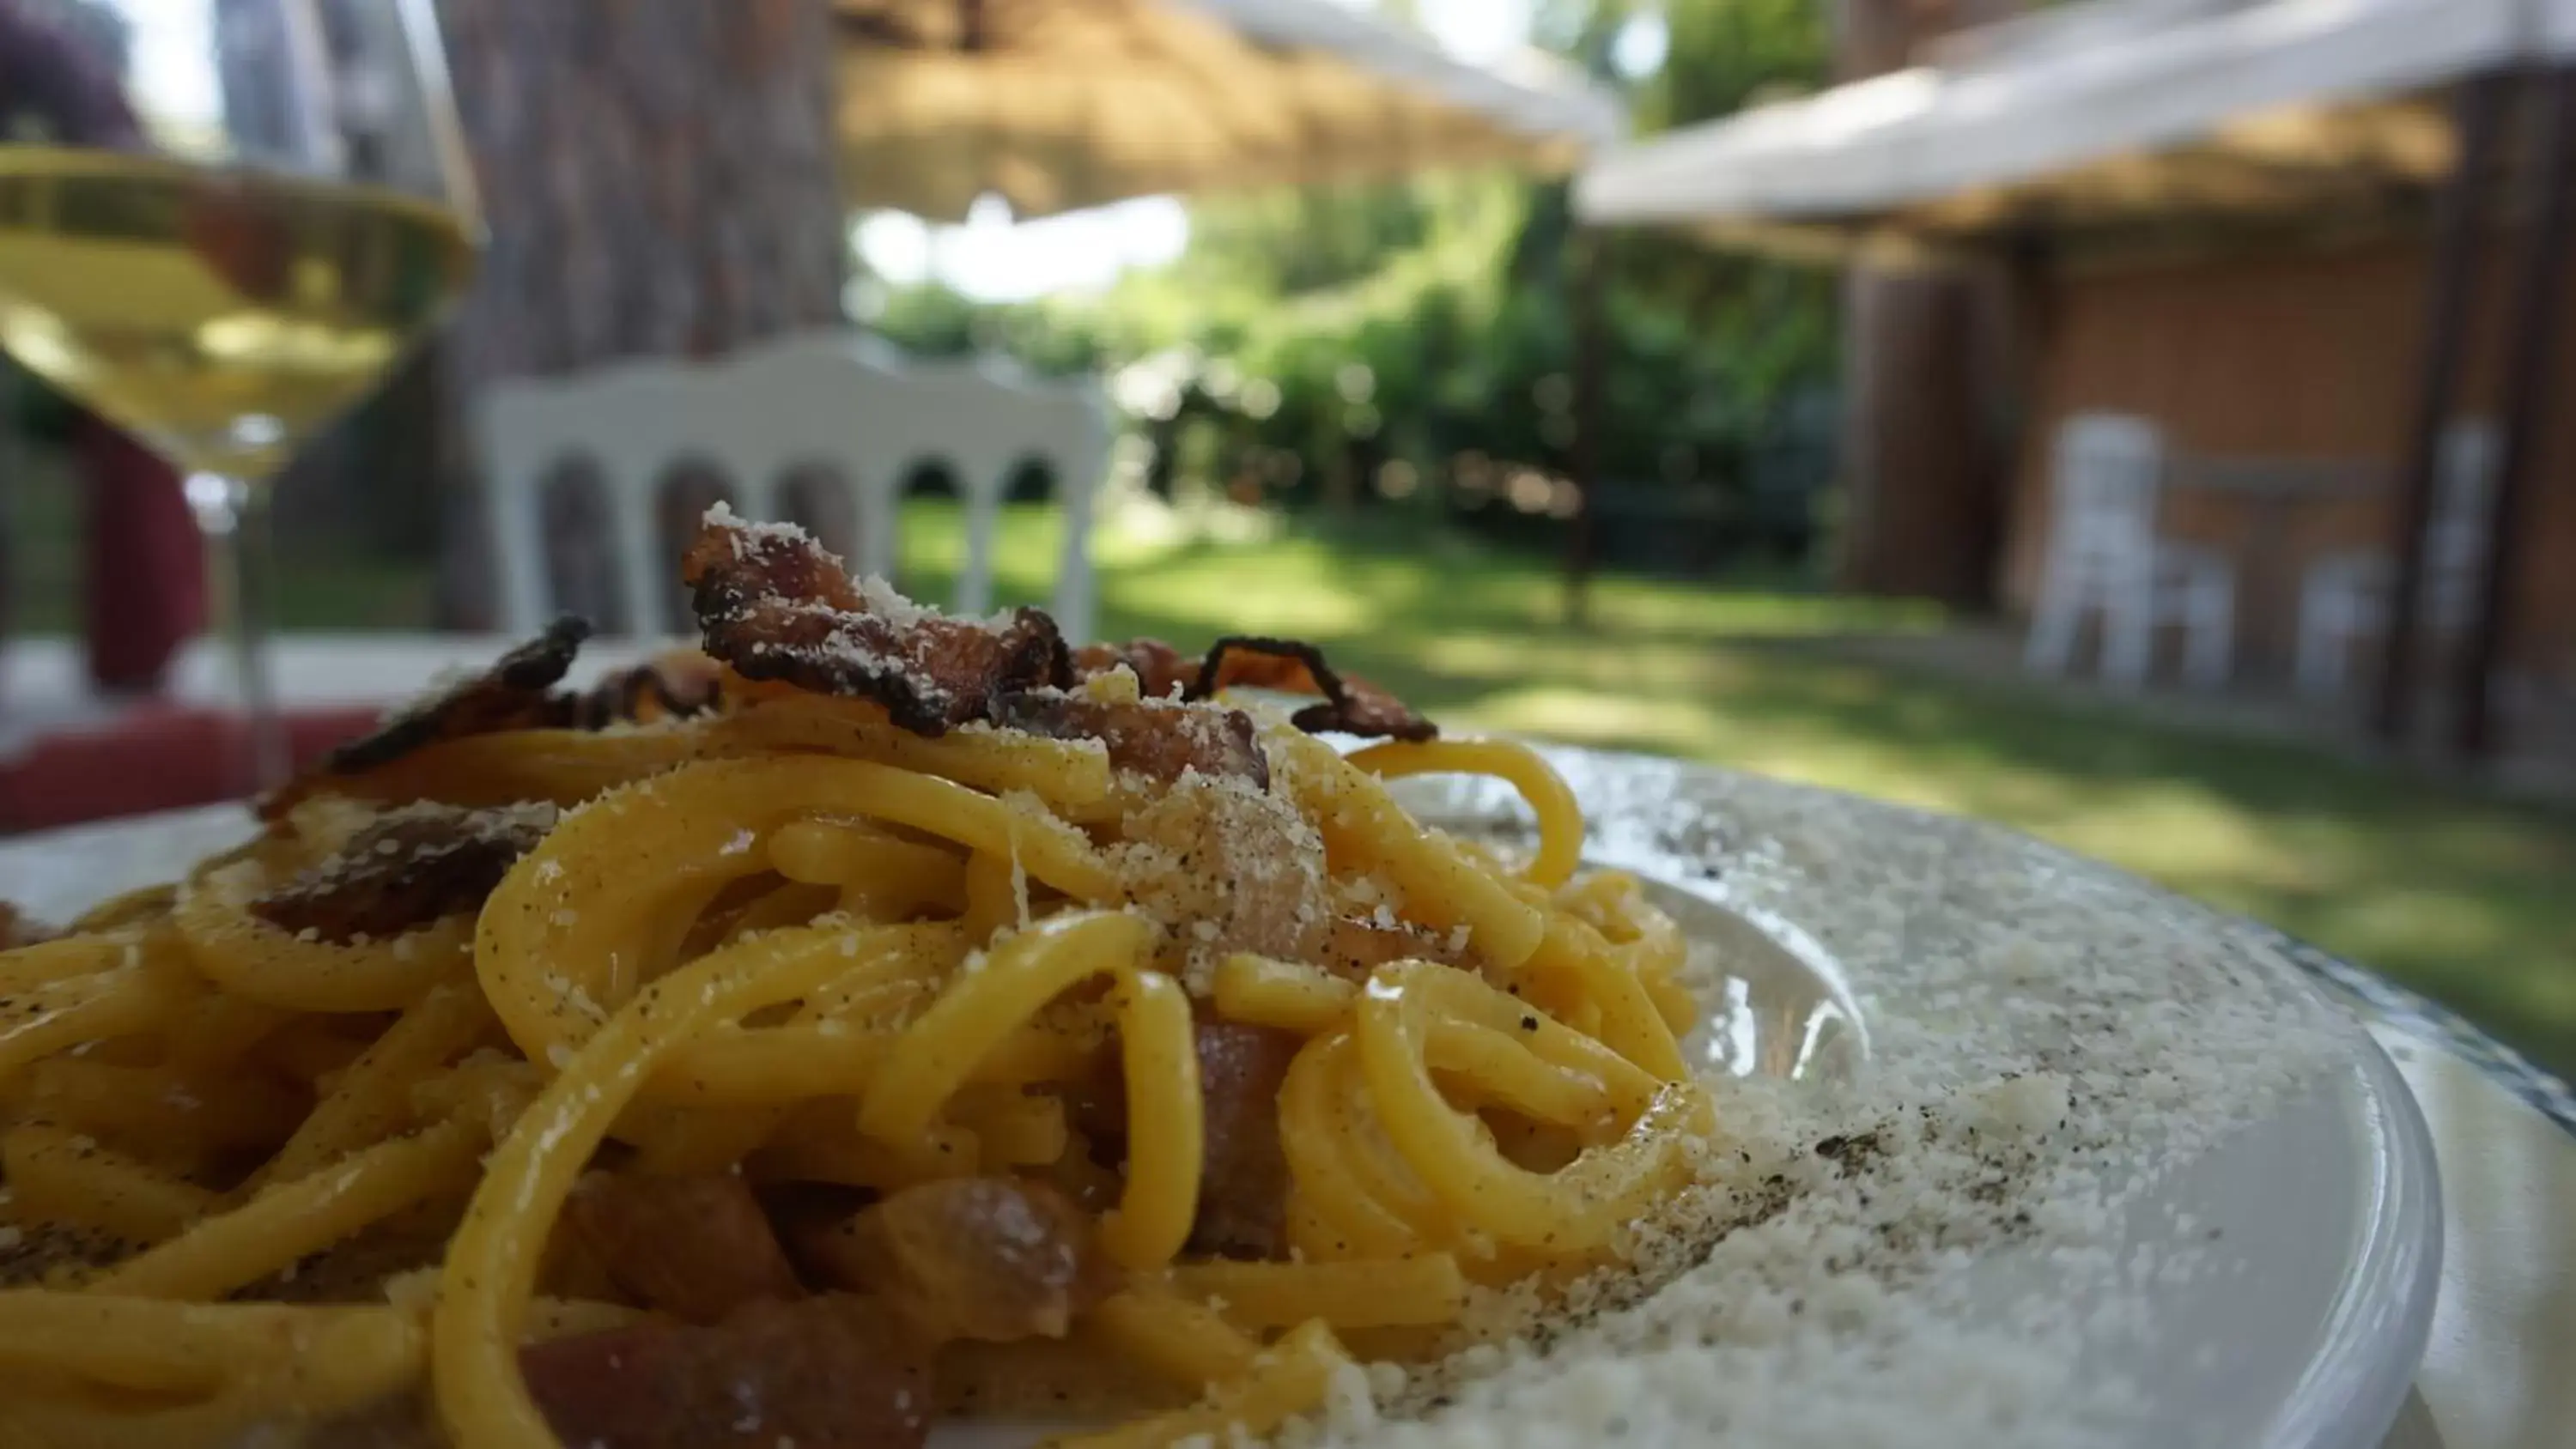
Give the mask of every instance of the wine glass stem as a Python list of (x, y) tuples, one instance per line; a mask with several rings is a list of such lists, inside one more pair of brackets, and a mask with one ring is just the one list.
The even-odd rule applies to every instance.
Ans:
[(215, 619), (231, 657), (235, 701), (241, 714), (243, 754), (237, 763), (244, 794), (283, 784), (291, 770), (289, 747), (277, 699), (270, 647), (274, 626), (269, 518), (264, 492), (239, 476), (201, 471), (187, 478), (186, 493), (207, 546)]

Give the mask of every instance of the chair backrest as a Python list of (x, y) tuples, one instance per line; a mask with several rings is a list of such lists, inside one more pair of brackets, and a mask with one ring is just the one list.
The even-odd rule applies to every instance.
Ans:
[(2053, 444), (2051, 547), (2083, 554), (2113, 554), (2135, 549), (2142, 557), (2153, 542), (2158, 491), (2163, 472), (2163, 448), (2159, 430), (2145, 419), (2117, 414), (2087, 413), (2070, 416), (2061, 425)]
[(2482, 562), (2500, 458), (2500, 438), (2493, 422), (2483, 419), (2466, 419), (2449, 424), (2440, 440), (2431, 517), (2428, 521), (2428, 564), (2435, 569), (2459, 569), (2475, 572)]
[(2431, 513), (2426, 526), (2424, 559), (2426, 611), (2443, 627), (2456, 627), (2466, 619), (2485, 570), (2501, 440), (2494, 422), (2484, 419), (2463, 419), (2449, 424), (2439, 442)]
[(1106, 469), (1113, 429), (1098, 383), (1034, 381), (1005, 359), (920, 363), (862, 334), (834, 331), (793, 336), (708, 363), (634, 362), (568, 378), (497, 383), (481, 398), (477, 425), (485, 461), (488, 513), (501, 573), (504, 620), (517, 633), (536, 629), (550, 606), (541, 492), (555, 471), (575, 462), (594, 468), (609, 511), (610, 544), (630, 625), (638, 635), (677, 631), (667, 603), (675, 565), (656, 539), (661, 490), (681, 467), (704, 465), (723, 477), (738, 513), (756, 520), (778, 520), (788, 475), (818, 465), (834, 470), (853, 494), (859, 571), (891, 576), (896, 568), (899, 497), (906, 480), (927, 464), (944, 464), (956, 481), (964, 505), (966, 548), (953, 609), (974, 614), (990, 609), (995, 529), (1012, 474), (1032, 459), (1047, 465), (1064, 515), (1064, 544), (1052, 605), (1068, 639), (1090, 637), (1093, 596), (1089, 540), (1093, 500)]

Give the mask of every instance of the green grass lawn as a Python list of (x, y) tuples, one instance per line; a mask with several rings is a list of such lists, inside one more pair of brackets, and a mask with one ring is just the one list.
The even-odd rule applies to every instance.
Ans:
[[(2109, 706), (2076, 706), (2034, 691), (1891, 672), (1795, 644), (1837, 632), (1933, 625), (1924, 611), (1781, 591), (1736, 591), (1615, 577), (1600, 582), (1589, 632), (1564, 626), (1552, 566), (1443, 535), (1289, 533), (1235, 543), (1109, 538), (1100, 548), (1103, 634), (1155, 634), (1190, 648), (1221, 632), (1303, 636), (1449, 722), (1701, 759), (2003, 822), (2289, 930), (2436, 996), (2561, 1073), (2576, 1073), (2576, 814), (2503, 804), (2465, 791), (2300, 748), (2155, 726)], [(289, 627), (419, 626), (426, 617), (427, 571), (344, 557), (288, 559), (280, 593)], [(1033, 508), (1008, 514), (996, 553), (1001, 602), (1042, 602), (1060, 541), (1051, 512)], [(954, 508), (919, 502), (906, 509), (905, 586), (944, 603), (960, 544)], [(68, 569), (22, 548), (21, 629), (68, 617), (23, 590)]]
[[(1103, 633), (1160, 635), (1189, 648), (1221, 632), (1280, 632), (1329, 645), (1333, 658), (1452, 722), (1699, 759), (2005, 823), (2278, 926), (2441, 999), (2562, 1074), (2576, 1073), (2576, 814), (2501, 803), (2458, 788), (2281, 744), (2155, 726), (2109, 706), (2080, 706), (2011, 686), (1979, 686), (1841, 661), (1782, 640), (1933, 623), (1921, 610), (1785, 592), (1738, 592), (1626, 578), (1600, 582), (1588, 632), (1561, 623), (1557, 579), (1548, 562), (1440, 538), (1338, 537), (1302, 532), (1248, 544), (1110, 542), (1101, 553)], [(1057, 544), (1051, 516), (1031, 511), (1007, 519), (996, 565), (1002, 602), (1041, 602)], [(941, 599), (956, 547), (953, 516), (916, 507), (907, 516), (907, 586)]]

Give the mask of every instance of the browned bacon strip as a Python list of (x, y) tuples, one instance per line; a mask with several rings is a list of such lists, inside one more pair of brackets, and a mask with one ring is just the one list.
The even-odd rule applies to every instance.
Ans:
[(711, 1323), (756, 1302), (799, 1299), (804, 1292), (763, 1210), (742, 1177), (728, 1173), (678, 1176), (604, 1178), (586, 1184), (567, 1200), (566, 1221), (625, 1293), (644, 1305), (692, 1322)]
[(1185, 698), (1204, 698), (1236, 685), (1322, 695), (1325, 702), (1297, 711), (1291, 722), (1306, 732), (1332, 732), (1420, 741), (1436, 736), (1436, 727), (1391, 695), (1361, 679), (1340, 675), (1328, 665), (1317, 647), (1300, 641), (1252, 636), (1231, 636), (1217, 640), (1189, 683)]
[(933, 1403), (928, 1372), (876, 1305), (848, 1295), (828, 1295), (790, 1303), (754, 1303), (712, 1326), (649, 1324), (553, 1341), (523, 1350), (520, 1359), (530, 1392), (561, 1442), (586, 1449), (702, 1449), (719, 1445), (768, 1446), (793, 1443), (799, 1449), (920, 1449)]
[(669, 652), (632, 669), (612, 672), (582, 695), (555, 695), (552, 723), (588, 730), (601, 730), (618, 723), (648, 723), (663, 719), (687, 719), (721, 708), (723, 667), (694, 649)]
[(423, 801), (387, 812), (359, 831), (333, 855), (251, 902), (252, 913), (289, 932), (311, 930), (324, 940), (347, 941), (359, 936), (388, 937), (480, 905), (520, 856), (533, 848), (555, 821), (552, 806), (525, 805), (496, 809), (473, 809)]
[(1297, 694), (1322, 695), (1322, 702), (1299, 711), (1291, 720), (1300, 730), (1416, 740), (1435, 737), (1437, 728), (1389, 694), (1364, 680), (1334, 671), (1316, 646), (1300, 641), (1252, 636), (1232, 636), (1218, 640), (1203, 659), (1189, 660), (1161, 640), (1140, 638), (1121, 644), (1093, 644), (1076, 653), (1076, 673), (1085, 679), (1125, 665), (1137, 676), (1142, 694), (1155, 698), (1207, 699), (1227, 687), (1246, 686)]
[(53, 939), (59, 933), (10, 902), (0, 901), (0, 951), (38, 944)]
[(568, 714), (567, 703), (552, 690), (568, 671), (591, 627), (583, 618), (559, 617), (537, 638), (507, 651), (491, 668), (419, 700), (386, 719), (374, 732), (332, 750), (315, 767), (260, 799), (257, 810), (262, 819), (279, 820), (300, 801), (327, 788), (330, 778), (359, 775), (442, 741), (498, 731), (560, 724)]
[(1208, 777), (1238, 776), (1266, 789), (1270, 774), (1250, 716), (1239, 711), (1190, 706), (1153, 698), (1126, 701), (1093, 699), (1055, 689), (1006, 696), (996, 702), (992, 718), (994, 724), (1060, 739), (1099, 739), (1105, 743), (1113, 767), (1169, 784), (1193, 769)]
[(590, 630), (587, 620), (567, 615), (552, 622), (538, 638), (507, 651), (490, 669), (412, 705), (387, 720), (376, 732), (331, 751), (322, 765), (329, 773), (352, 774), (395, 760), (437, 741), (501, 730), (539, 726), (552, 720), (551, 691), (565, 676)]
[(1204, 1151), (1199, 1203), (1190, 1241), (1192, 1251), (1258, 1259), (1278, 1258), (1286, 1247), (1283, 1212), (1290, 1182), (1278, 1125), (1278, 1095), (1302, 1040), (1287, 1032), (1202, 1018), (1196, 1025), (1195, 1040), (1203, 1100)]
[(1076, 674), (1085, 679), (1108, 673), (1122, 664), (1136, 674), (1142, 694), (1156, 698), (1173, 697), (1195, 678), (1199, 661), (1185, 657), (1165, 641), (1151, 638), (1139, 638), (1120, 643), (1091, 643), (1080, 648), (1075, 653)]
[(1074, 1318), (1115, 1289), (1116, 1271), (1095, 1246), (1087, 1217), (1065, 1195), (1046, 1185), (1001, 1176), (943, 1180), (906, 1188), (803, 1244), (806, 1256), (833, 1284), (877, 1293), (929, 1343), (966, 1339), (997, 1342), (1064, 1335)]
[(707, 652), (752, 680), (783, 680), (812, 692), (872, 699), (884, 706), (897, 726), (928, 736), (992, 715), (994, 701), (1008, 694), (1071, 683), (1071, 659), (1051, 617), (1027, 607), (996, 623), (954, 619), (911, 605), (881, 585), (863, 588), (849, 577), (839, 559), (794, 527), (746, 524), (724, 512), (712, 512), (683, 564)]
[[(1172, 708), (1241, 684), (1322, 696), (1292, 718), (1299, 728), (1408, 739), (1430, 738), (1435, 728), (1385, 692), (1334, 671), (1314, 646), (1291, 640), (1245, 637), (1221, 639), (1202, 661), (1189, 661), (1158, 640), (1086, 647), (1076, 660), (1044, 612), (1025, 608), (996, 621), (959, 620), (913, 605), (879, 582), (851, 580), (838, 558), (792, 526), (747, 524), (717, 509), (683, 561), (708, 652), (748, 679), (778, 682), (812, 692), (872, 699), (902, 728), (931, 736), (977, 720), (1061, 738), (1102, 738), (1119, 768), (1170, 781), (1188, 770), (1267, 782), (1267, 767), (1248, 718), (1228, 712), (1201, 716)], [(1075, 681), (1122, 667), (1134, 671), (1146, 700), (1136, 703), (1086, 699), (1062, 692)]]

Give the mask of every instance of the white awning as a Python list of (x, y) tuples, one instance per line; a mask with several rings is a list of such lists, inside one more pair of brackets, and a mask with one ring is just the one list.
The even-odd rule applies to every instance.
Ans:
[(953, 221), (982, 193), (999, 192), (1022, 218), (1136, 197), (1412, 174), (1436, 168), (1493, 162), (1562, 172), (1626, 133), (1619, 102), (1578, 74), (1532, 53), (1491, 69), (1467, 64), (1428, 39), (1367, 11), (1319, 0), (834, 0), (843, 25), (837, 122), (847, 200)]
[(2269, 185), (2287, 202), (2313, 200), (2301, 187), (2349, 184), (2357, 172), (2417, 181), (2444, 173), (2451, 161), (2449, 129), (2423, 93), (2540, 48), (2553, 22), (2576, 51), (2576, 0), (2099, 0), (1955, 40), (1946, 65), (1911, 69), (1602, 152), (1577, 179), (1578, 216), (1593, 223), (1737, 223), (1749, 235), (1771, 227), (1901, 225), (1916, 219), (1965, 231), (2014, 212), (2004, 193), (2032, 186), (2064, 186), (2046, 206), (2172, 207), (2174, 194), (2252, 206)]
[(1612, 144), (1627, 137), (1627, 116), (1619, 101), (1571, 66), (1542, 51), (1524, 47), (1486, 66), (1468, 65), (1424, 35), (1394, 23), (1369, 10), (1323, 0), (1183, 0), (1189, 6), (1225, 22), (1246, 39), (1266, 45), (1317, 51), (1341, 57), (1360, 70), (1483, 118), (1495, 128), (1535, 140), (1574, 142), (1587, 148)]

